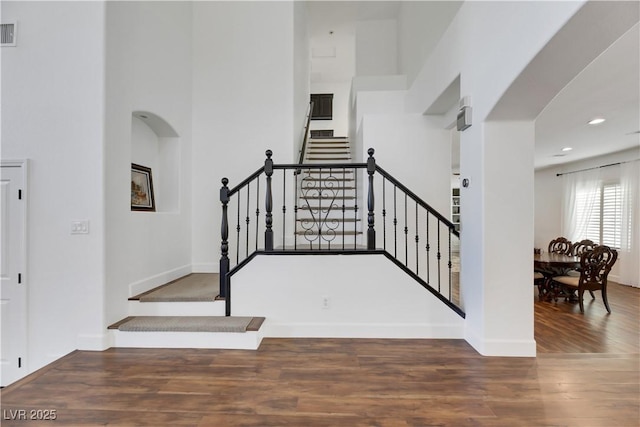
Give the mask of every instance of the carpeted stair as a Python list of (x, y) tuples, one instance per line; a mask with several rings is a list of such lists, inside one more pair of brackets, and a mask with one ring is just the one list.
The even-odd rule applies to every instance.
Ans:
[(193, 273), (133, 297), (129, 298), (129, 316), (113, 324), (108, 327), (112, 345), (116, 347), (171, 348), (198, 348), (257, 349), (262, 339), (261, 327), (265, 319), (261, 317), (239, 316), (224, 316), (225, 306), (224, 300), (219, 298), (219, 275), (215, 273)]

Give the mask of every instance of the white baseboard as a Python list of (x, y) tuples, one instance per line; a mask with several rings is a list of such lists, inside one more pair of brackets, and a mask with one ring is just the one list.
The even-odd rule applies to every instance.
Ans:
[(192, 273), (192, 265), (186, 265), (170, 270), (166, 271), (130, 284), (129, 285), (129, 296), (134, 296), (152, 289), (156, 287)]
[(273, 323), (267, 319), (261, 329), (265, 337), (294, 338), (373, 338), (396, 339), (464, 339), (463, 328), (459, 325), (403, 324), (343, 323)]
[(467, 329), (465, 333), (465, 340), (479, 353), (484, 356), (517, 357), (536, 357), (536, 344), (535, 340), (506, 340), (482, 339)]
[(216, 263), (195, 263), (197, 264), (192, 264), (192, 272), (195, 273), (218, 273), (219, 271), (219, 265)]
[(102, 351), (107, 349), (112, 346), (111, 335), (107, 333), (103, 334), (79, 334), (77, 337), (77, 350)]

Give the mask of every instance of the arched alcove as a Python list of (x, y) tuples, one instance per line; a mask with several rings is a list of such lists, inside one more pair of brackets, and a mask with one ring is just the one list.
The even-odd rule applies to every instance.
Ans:
[(156, 212), (179, 212), (180, 188), (180, 156), (179, 135), (171, 125), (161, 117), (148, 111), (134, 111), (132, 115), (131, 138), (131, 163), (143, 166), (151, 169)]

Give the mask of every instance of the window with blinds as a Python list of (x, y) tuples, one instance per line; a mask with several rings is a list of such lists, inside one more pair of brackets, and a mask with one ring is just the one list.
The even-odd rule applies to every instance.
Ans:
[(597, 190), (596, 194), (577, 193), (576, 198), (576, 209), (577, 217), (586, 222), (584, 229), (584, 235), (580, 239), (588, 239), (593, 241), (597, 244), (607, 245), (613, 248), (620, 248), (621, 244), (622, 220), (622, 195), (620, 183), (603, 183)]

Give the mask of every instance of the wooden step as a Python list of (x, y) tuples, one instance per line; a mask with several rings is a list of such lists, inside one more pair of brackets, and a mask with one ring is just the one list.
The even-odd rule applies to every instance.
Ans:
[(331, 138), (310, 138), (308, 139), (308, 143), (312, 144), (321, 143), (327, 143), (331, 144), (338, 143), (347, 143), (349, 142), (347, 137), (335, 137)]
[[(364, 233), (361, 231), (344, 231), (344, 232), (338, 229), (339, 230), (331, 230), (336, 234), (331, 234), (338, 237), (341, 236), (352, 236), (361, 235)], [(306, 231), (296, 231), (295, 234), (298, 235), (316, 236), (320, 235), (315, 231), (317, 230), (310, 230)], [(325, 234), (322, 235), (326, 235), (326, 232)]]
[(338, 161), (343, 160), (347, 161), (352, 159), (349, 157), (308, 157), (305, 159), (309, 160), (318, 161), (318, 160), (327, 161)]
[[(325, 178), (318, 178), (306, 177), (302, 179), (304, 180), (302, 181), (313, 182), (333, 182), (337, 181), (344, 182), (352, 182), (355, 180), (351, 178), (332, 178), (329, 180)], [(345, 189), (355, 189), (355, 187), (345, 187)]]
[[(351, 218), (333, 217), (329, 217), (328, 220), (340, 222), (352, 223), (361, 221), (361, 219)], [(313, 218), (298, 218), (297, 221), (300, 222), (313, 222), (316, 220)]]
[(326, 197), (318, 196), (300, 196), (299, 200), (324, 200), (328, 201), (339, 200), (356, 200), (355, 196), (330, 196)]
[[(297, 208), (300, 210), (311, 210), (316, 211), (322, 209), (322, 210), (326, 210), (328, 206), (309, 206), (305, 204), (306, 205), (300, 206)], [(342, 210), (342, 206), (335, 206), (337, 207), (333, 207), (332, 211), (333, 211), (337, 212)], [(355, 206), (345, 206), (344, 209), (347, 210), (351, 210), (351, 211), (355, 210)], [(363, 208), (359, 208), (360, 211)]]
[(313, 169), (309, 169), (305, 170), (303, 166), (301, 171), (305, 174), (325, 174), (346, 175), (353, 174), (353, 169), (348, 167), (346, 169), (340, 168), (333, 168)]

